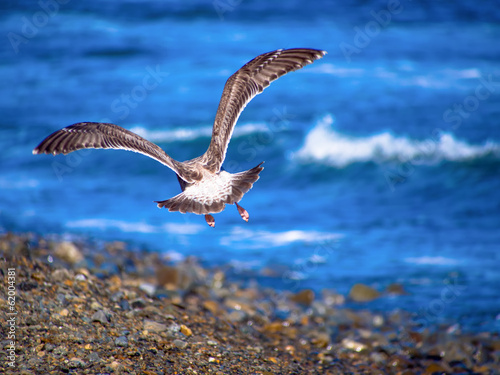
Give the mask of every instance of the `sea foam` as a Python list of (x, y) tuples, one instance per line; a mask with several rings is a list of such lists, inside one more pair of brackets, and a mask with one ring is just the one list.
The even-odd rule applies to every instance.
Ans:
[(302, 147), (291, 155), (293, 160), (303, 163), (319, 163), (334, 167), (341, 168), (357, 162), (375, 162), (380, 163), (392, 161), (406, 162), (411, 161), (415, 164), (435, 164), (444, 160), (449, 161), (464, 161), (491, 155), (500, 158), (500, 143), (488, 142), (482, 145), (475, 145), (456, 139), (451, 133), (442, 133), (434, 138), (430, 137), (423, 140), (415, 140), (405, 137), (398, 137), (387, 131), (378, 134), (361, 137), (356, 137), (343, 134), (333, 129), (334, 119), (332, 115), (325, 115), (307, 134)]

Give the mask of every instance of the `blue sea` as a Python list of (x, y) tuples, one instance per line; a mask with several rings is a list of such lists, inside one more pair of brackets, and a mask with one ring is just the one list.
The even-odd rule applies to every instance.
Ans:
[[(411, 311), (424, 327), (447, 323), (466, 331), (500, 331), (500, 8), (497, 1), (319, 1), (217, 0), (212, 1), (20, 0), (2, 2), (0, 16), (0, 230), (81, 237), (99, 241), (118, 240), (177, 259), (193, 255), (209, 266), (231, 265), (231, 277), (243, 283), (249, 280), (284, 290), (314, 289), (319, 296), (324, 288), (346, 294), (355, 283), (365, 283), (381, 291), (394, 282), (403, 285), (408, 295), (385, 296), (369, 304), (349, 304), (356, 308)], [(81, 121), (106, 121), (125, 127), (160, 145), (173, 157), (181, 161), (201, 155), (209, 144), (213, 120), (226, 78), (255, 56), (277, 48), (307, 47), (327, 50), (328, 55), (303, 69), (280, 78), (247, 106), (235, 130), (224, 166), (230, 173), (245, 170), (265, 161), (261, 178), (240, 203), (250, 213), (250, 222), (244, 223), (233, 205), (215, 216), (216, 228), (209, 228), (202, 216), (161, 211), (153, 201), (168, 199), (181, 191), (174, 173), (152, 159), (126, 151), (86, 150), (64, 156), (32, 155), (33, 148), (51, 132)]]

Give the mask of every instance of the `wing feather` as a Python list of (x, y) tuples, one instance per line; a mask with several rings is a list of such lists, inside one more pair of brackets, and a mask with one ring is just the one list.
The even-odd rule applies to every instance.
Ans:
[(229, 142), (237, 120), (244, 108), (253, 97), (260, 93), (275, 80), (289, 72), (300, 69), (325, 55), (325, 51), (301, 48), (297, 49), (278, 50), (259, 55), (241, 68), (228, 79), (225, 85), (214, 123), (211, 142), (207, 151), (202, 157), (202, 161), (207, 169), (213, 172), (218, 172), (224, 160)]
[(82, 122), (64, 128), (53, 133), (47, 137), (33, 150), (33, 154), (67, 154), (77, 150), (93, 148), (98, 149), (119, 149), (131, 151), (143, 154), (165, 165), (170, 168), (189, 182), (189, 178), (184, 175), (188, 175), (184, 169), (182, 164), (173, 159), (158, 146), (134, 133), (116, 125), (108, 123), (86, 122)]

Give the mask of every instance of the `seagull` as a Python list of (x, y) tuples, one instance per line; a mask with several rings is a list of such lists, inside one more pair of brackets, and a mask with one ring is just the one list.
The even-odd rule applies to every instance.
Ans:
[(165, 208), (170, 211), (189, 212), (205, 216), (208, 226), (215, 227), (215, 219), (211, 214), (218, 213), (224, 210), (226, 204), (235, 204), (242, 219), (248, 222), (249, 216), (248, 212), (238, 204), (242, 198), (259, 178), (259, 173), (263, 170), (262, 163), (251, 169), (237, 173), (229, 173), (222, 168), (228, 145), (238, 118), (245, 107), (256, 95), (261, 93), (271, 82), (288, 73), (300, 69), (325, 55), (327, 51), (305, 48), (281, 49), (259, 55), (241, 68), (226, 81), (213, 126), (211, 141), (205, 153), (193, 159), (182, 162), (176, 161), (157, 145), (128, 130), (111, 123), (85, 122), (77, 123), (57, 131), (48, 136), (33, 150), (33, 154), (67, 154), (76, 150), (93, 148), (98, 149), (120, 149), (140, 153), (154, 159), (168, 167), (176, 173), (182, 192), (170, 199), (155, 202), (159, 208)]

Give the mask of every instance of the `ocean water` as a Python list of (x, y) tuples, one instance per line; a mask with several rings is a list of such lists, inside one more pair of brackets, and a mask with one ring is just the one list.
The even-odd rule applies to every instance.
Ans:
[[(409, 295), (383, 298), (353, 307), (411, 311), (423, 327), (446, 321), (469, 331), (500, 331), (500, 8), (495, 1), (434, 2), (430, 1), (281, 2), (234, 0), (175, 2), (151, 1), (41, 1), (2, 1), (0, 65), (0, 231), (29, 231), (80, 236), (96, 240), (119, 240), (177, 257), (195, 255), (208, 265), (232, 264), (232, 277), (243, 282), (252, 279), (265, 285), (295, 291), (305, 288), (333, 289), (346, 294), (354, 283), (362, 282), (382, 290), (392, 283), (401, 283)], [(212, 124), (225, 80), (242, 65), (260, 53), (293, 46), (325, 49), (329, 54), (312, 65), (279, 79), (249, 104), (241, 116), (231, 142), (224, 167), (231, 172), (246, 170), (265, 160), (261, 178), (240, 203), (250, 214), (249, 224), (242, 221), (233, 205), (215, 216), (216, 229), (209, 228), (201, 216), (160, 211), (152, 201), (168, 199), (181, 191), (173, 172), (153, 160), (126, 151), (86, 150), (63, 156), (32, 155), (31, 151), (47, 134), (80, 121), (110, 121), (131, 130), (158, 144), (177, 160), (190, 159), (204, 152), (209, 143)], [(276, 278), (261, 273), (264, 267), (277, 271)]]

